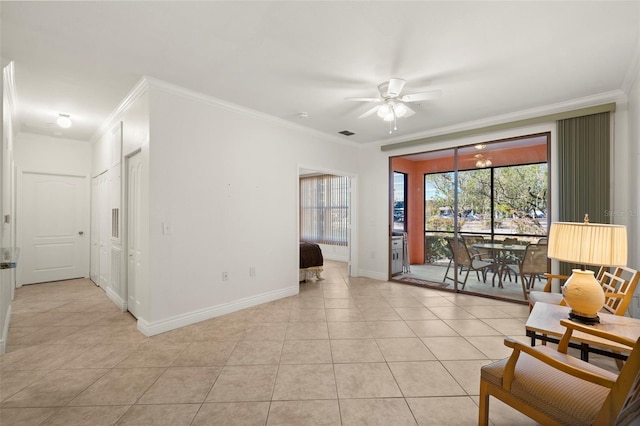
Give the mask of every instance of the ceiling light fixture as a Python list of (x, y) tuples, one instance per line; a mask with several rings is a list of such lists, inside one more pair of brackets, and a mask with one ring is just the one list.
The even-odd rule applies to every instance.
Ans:
[(481, 154), (477, 154), (473, 157), (477, 160), (475, 164), (477, 168), (484, 168), (489, 167), (492, 165), (492, 161), (490, 159), (486, 158)]
[(481, 150), (485, 148), (486, 148), (486, 144), (476, 144), (475, 147), (476, 149)]
[(72, 122), (69, 115), (65, 114), (59, 113), (59, 117), (57, 118), (56, 123), (62, 128), (67, 128), (71, 127), (72, 123)]
[[(401, 102), (397, 102), (391, 99), (387, 99), (384, 104), (380, 105), (377, 109), (377, 115), (385, 121), (390, 122), (390, 128), (389, 132), (390, 134), (395, 130), (397, 130), (397, 124), (396, 120), (407, 115), (410, 110), (406, 105)], [(393, 129), (391, 126), (391, 122), (393, 122)]]

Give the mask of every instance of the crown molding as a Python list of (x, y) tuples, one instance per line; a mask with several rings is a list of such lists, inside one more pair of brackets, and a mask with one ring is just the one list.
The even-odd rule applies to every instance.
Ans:
[(632, 57), (631, 63), (624, 78), (622, 85), (622, 89), (624, 93), (628, 95), (633, 87), (634, 83), (640, 84), (640, 34), (636, 46), (635, 53)]
[(289, 121), (278, 117), (249, 108), (211, 96), (194, 90), (185, 88), (153, 77), (145, 76), (144, 78), (150, 88), (157, 89), (170, 94), (181, 97), (215, 107), (220, 108), (249, 117), (272, 123), (288, 128), (303, 132), (313, 137), (320, 138), (344, 145), (356, 148), (361, 146), (357, 143), (352, 141), (348, 141)]
[(3, 91), (7, 93), (2, 96), (6, 96), (11, 122), (12, 131), (14, 135), (20, 133), (21, 127), (21, 122), (18, 117), (18, 102), (17, 91), (15, 83), (15, 75), (14, 62), (10, 61), (2, 68), (3, 74)]
[(431, 130), (393, 139), (391, 140), (387, 139), (375, 142), (383, 151), (388, 151), (394, 148), (391, 146), (395, 145), (399, 148), (405, 145), (409, 145), (413, 142), (420, 143), (420, 140), (425, 139), (439, 137), (443, 138), (450, 134), (453, 140), (456, 133), (478, 130), (481, 134), (483, 129), (508, 123), (512, 123), (551, 115), (564, 113), (579, 109), (591, 107), (609, 103), (621, 103), (627, 101), (627, 95), (620, 89), (548, 105), (463, 123)]
[(101, 137), (126, 110), (148, 90), (149, 86), (147, 79), (143, 76), (134, 86), (120, 103), (97, 130), (93, 133), (90, 139), (90, 143), (93, 143)]

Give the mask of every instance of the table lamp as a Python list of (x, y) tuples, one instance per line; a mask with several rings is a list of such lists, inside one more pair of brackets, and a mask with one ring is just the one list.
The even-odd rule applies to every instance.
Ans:
[(625, 226), (618, 225), (590, 223), (586, 214), (584, 223), (562, 222), (552, 223), (549, 234), (548, 247), (548, 257), (556, 260), (583, 265), (581, 269), (573, 269), (572, 274), (564, 285), (564, 299), (571, 309), (569, 316), (572, 320), (589, 324), (598, 323), (599, 319), (597, 314), (604, 304), (605, 296), (601, 284), (595, 279), (593, 270), (586, 270), (585, 265), (606, 266), (625, 266), (627, 261), (627, 235)]

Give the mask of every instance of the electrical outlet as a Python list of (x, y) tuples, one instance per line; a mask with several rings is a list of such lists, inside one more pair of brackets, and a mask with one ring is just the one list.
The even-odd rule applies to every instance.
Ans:
[(222, 272), (222, 281), (228, 281), (229, 277), (229, 276), (228, 272)]
[(250, 277), (255, 277), (256, 275), (256, 268), (252, 266), (249, 271)]

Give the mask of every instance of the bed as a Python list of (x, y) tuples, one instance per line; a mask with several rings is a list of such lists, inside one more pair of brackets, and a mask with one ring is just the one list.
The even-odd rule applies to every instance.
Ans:
[(320, 275), (323, 270), (323, 256), (319, 245), (315, 243), (301, 241), (299, 247), (299, 258), (300, 256), (299, 265), (299, 282), (306, 282), (308, 278), (314, 277), (319, 280), (323, 280)]

